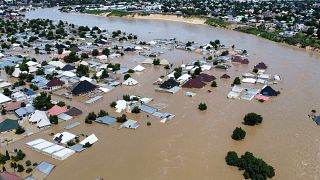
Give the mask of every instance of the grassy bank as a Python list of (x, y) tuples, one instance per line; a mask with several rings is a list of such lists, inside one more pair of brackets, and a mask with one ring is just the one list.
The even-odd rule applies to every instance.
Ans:
[(111, 11), (101, 10), (85, 10), (83, 11), (82, 12), (82, 13), (95, 15), (99, 15), (103, 13), (107, 13)]
[(217, 19), (208, 19), (205, 21), (205, 25), (206, 24), (210, 26), (217, 27), (221, 27), (226, 28), (231, 24), (223, 20)]
[(249, 27), (243, 28), (245, 27), (238, 27), (240, 28), (236, 28), (235, 30), (246, 33), (251, 34), (262, 37), (269, 40), (276, 42), (281, 42), (286, 43), (290, 45), (294, 45), (296, 46), (298, 45), (302, 47), (303, 48), (307, 47), (307, 46), (315, 48), (320, 49), (320, 41), (319, 39), (311, 38), (302, 33), (299, 33), (291, 37), (280, 37), (279, 35), (279, 31), (271, 32), (266, 31), (253, 27), (247, 28)]
[(123, 11), (113, 10), (115, 11), (112, 11), (106, 16), (111, 17), (113, 16), (114, 17), (122, 17), (130, 15), (132, 13), (130, 13)]

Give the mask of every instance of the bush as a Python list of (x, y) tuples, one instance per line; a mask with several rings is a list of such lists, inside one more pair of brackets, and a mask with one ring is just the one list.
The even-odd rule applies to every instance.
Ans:
[(20, 164), (18, 164), (17, 167), (17, 172), (23, 172), (24, 170), (24, 166)]
[(132, 100), (130, 99), (130, 95), (123, 95), (123, 100), (128, 101)]
[(129, 69), (128, 72), (129, 73), (133, 73), (136, 72), (132, 69)]
[(207, 105), (204, 103), (200, 103), (198, 107), (199, 110), (203, 111), (207, 109)]
[(25, 162), (26, 166), (30, 166), (32, 164), (30, 160), (28, 160)]
[(231, 166), (237, 166), (239, 170), (244, 170), (243, 174), (245, 179), (264, 179), (271, 178), (275, 176), (275, 172), (274, 168), (266, 163), (266, 162), (259, 158), (254, 157), (253, 153), (247, 152), (239, 158), (236, 152), (232, 151), (230, 151), (225, 158), (226, 163)]
[(25, 129), (23, 127), (19, 126), (16, 128), (16, 130), (15, 134), (18, 134), (19, 135), (24, 133), (25, 131)]
[(126, 80), (130, 78), (132, 76), (129, 74), (125, 74), (124, 76), (124, 80)]
[(76, 143), (72, 140), (71, 140), (67, 142), (67, 144), (69, 147), (75, 145)]
[(147, 124), (147, 126), (151, 126), (151, 122), (148, 121)]
[(83, 147), (84, 148), (88, 148), (92, 146), (93, 145), (88, 142), (84, 144)]
[(261, 123), (262, 123), (263, 118), (262, 116), (255, 113), (247, 113), (249, 114), (245, 115), (244, 120), (244, 124), (247, 125), (252, 126), (257, 125)]
[(117, 120), (117, 122), (122, 123), (126, 122), (127, 120), (127, 116), (124, 114), (122, 114), (122, 116), (116, 118)]
[(58, 106), (63, 107), (67, 104), (64, 103), (66, 102), (60, 101), (57, 103)]
[(135, 114), (140, 113), (141, 109), (137, 106), (135, 106), (132, 110), (131, 112), (133, 113), (137, 113)]
[(58, 116), (56, 115), (50, 115), (49, 118), (51, 124), (58, 124)]
[(160, 59), (154, 59), (153, 61), (153, 65), (160, 65)]
[(110, 107), (115, 108), (117, 104), (114, 100), (111, 104), (110, 102)]
[(26, 171), (26, 173), (30, 173), (34, 170), (32, 168), (28, 168)]
[(109, 115), (107, 114), (109, 113), (104, 110), (100, 110), (99, 114), (98, 112), (98, 117), (103, 117)]
[(246, 132), (240, 127), (236, 127), (233, 132), (232, 137), (232, 139), (237, 140), (241, 140), (245, 138), (246, 134)]
[(233, 84), (236, 85), (240, 85), (241, 83), (241, 81), (239, 77), (236, 77), (234, 80)]
[(212, 81), (211, 86), (212, 87), (217, 87), (217, 85), (216, 81)]

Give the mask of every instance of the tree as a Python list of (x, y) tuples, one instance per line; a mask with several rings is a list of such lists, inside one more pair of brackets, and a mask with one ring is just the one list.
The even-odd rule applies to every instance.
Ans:
[(320, 26), (319, 24), (317, 31), (317, 36), (320, 41)]
[(10, 160), (10, 156), (8, 150), (6, 150), (6, 160)]
[(51, 124), (58, 124), (58, 116), (56, 115), (50, 115), (49, 118)]
[(130, 78), (132, 76), (129, 74), (125, 74), (124, 76), (124, 80), (126, 80)]
[(113, 102), (110, 103), (110, 107), (115, 108), (117, 104), (114, 100)]
[(137, 113), (135, 114), (140, 113), (141, 109), (137, 106), (136, 106), (130, 111), (133, 113)]
[(160, 59), (154, 59), (153, 61), (153, 65), (160, 65)]
[(211, 86), (212, 87), (217, 87), (217, 85), (216, 81), (212, 81)]
[(230, 53), (229, 52), (227, 49), (225, 52), (224, 50), (221, 54), (221, 56), (226, 56)]
[(262, 123), (263, 118), (262, 116), (255, 113), (247, 113), (249, 114), (245, 115), (244, 120), (244, 124), (247, 125), (252, 126), (257, 125), (261, 123)]
[(24, 133), (25, 131), (25, 129), (23, 127), (19, 126), (16, 128), (16, 130), (15, 134), (18, 134), (19, 135)]
[(17, 167), (17, 172), (23, 172), (24, 170), (24, 166), (20, 164), (18, 164)]
[(58, 106), (63, 107), (67, 104), (64, 103), (66, 102), (60, 101), (57, 103)]
[(39, 94), (41, 95), (34, 98), (33, 102), (33, 106), (38, 110), (47, 110), (54, 106), (53, 105), (51, 102), (51, 95), (46, 94), (48, 93), (43, 92)]
[(101, 74), (100, 79), (104, 79), (109, 77), (109, 75), (106, 69), (104, 69)]
[(108, 48), (104, 48), (106, 49), (103, 49), (102, 54), (103, 54), (107, 56), (111, 55), (110, 54), (110, 50)]
[(10, 97), (12, 93), (8, 88), (4, 88), (3, 90), (3, 94), (6, 96), (9, 96)]
[(233, 132), (232, 137), (232, 139), (237, 140), (241, 140), (245, 138), (246, 134), (246, 132), (240, 127), (236, 127)]
[(89, 58), (88, 54), (84, 53), (82, 53), (81, 56), (82, 60), (83, 59)]
[(76, 53), (77, 52), (71, 52), (69, 55), (64, 57), (64, 61), (67, 63), (73, 63), (79, 61), (80, 59)]
[(127, 116), (125, 114), (121, 114), (123, 115), (116, 118), (117, 120), (117, 122), (122, 123), (126, 122), (127, 120)]
[(98, 112), (98, 117), (103, 117), (108, 115), (108, 113), (104, 110), (100, 110), (99, 114)]
[(83, 146), (83, 148), (88, 148), (92, 146), (93, 145), (88, 142), (86, 142)]
[(25, 162), (26, 166), (31, 166), (31, 164), (32, 164), (30, 160), (28, 160)]
[(125, 94), (124, 96), (123, 94), (123, 100), (127, 101), (131, 101), (130, 95)]
[(29, 167), (29, 168), (26, 169), (26, 173), (28, 173), (28, 174), (32, 172), (33, 170), (33, 169)]
[(198, 107), (199, 110), (203, 111), (207, 109), (207, 105), (204, 103), (200, 103)]
[(266, 162), (259, 158), (254, 157), (253, 153), (247, 152), (239, 158), (236, 152), (232, 151), (230, 151), (225, 158), (226, 163), (231, 166), (236, 166), (240, 170), (244, 170), (244, 171), (243, 175), (245, 179), (256, 179), (254, 180), (271, 178), (275, 176), (275, 172), (274, 168), (266, 163)]
[(84, 76), (88, 76), (89, 74), (89, 67), (81, 64), (77, 67), (76, 72), (77, 76), (81, 77)]
[(241, 83), (241, 81), (239, 77), (236, 77), (234, 80), (233, 84), (236, 85), (240, 85)]
[(97, 49), (93, 49), (92, 52), (92, 56), (98, 56), (99, 54), (99, 50)]

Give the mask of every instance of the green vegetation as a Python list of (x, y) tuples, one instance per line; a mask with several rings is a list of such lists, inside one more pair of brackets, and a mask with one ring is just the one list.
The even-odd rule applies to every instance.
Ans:
[(212, 87), (217, 87), (217, 82), (216, 81), (212, 81), (211, 86)]
[(94, 112), (90, 112), (85, 119), (85, 123), (88, 124), (92, 124), (92, 121), (96, 120), (97, 116)]
[(15, 134), (18, 134), (19, 135), (24, 133), (25, 131), (25, 129), (23, 127), (19, 126), (16, 128)]
[(244, 120), (244, 124), (247, 125), (252, 126), (257, 125), (261, 123), (262, 123), (263, 118), (262, 116), (255, 113), (247, 113), (249, 114), (245, 115)]
[(116, 118), (117, 120), (117, 122), (122, 123), (126, 122), (127, 120), (127, 116), (125, 114), (121, 114), (123, 115)]
[(109, 115), (107, 114), (109, 113), (104, 110), (100, 110), (98, 114), (98, 117), (103, 117)]
[(199, 110), (202, 111), (207, 110), (207, 105), (204, 103), (200, 103), (198, 107)]
[(132, 76), (129, 74), (125, 74), (124, 76), (124, 80), (126, 80)]
[(241, 81), (239, 77), (236, 77), (234, 80), (233, 84), (236, 85), (240, 85), (241, 83)]
[(39, 96), (38, 96), (34, 99), (33, 104), (34, 107), (38, 110), (47, 110), (53, 107), (53, 104), (51, 102), (51, 95), (46, 94), (48, 93), (43, 92), (39, 94), (41, 95)]
[(254, 157), (253, 153), (247, 152), (239, 158), (236, 152), (232, 151), (230, 151), (225, 158), (226, 163), (231, 166), (235, 166), (239, 168), (239, 170), (244, 170), (244, 171), (243, 175), (245, 179), (261, 180), (265, 180), (265, 179), (274, 177), (275, 176), (275, 172), (274, 168), (266, 163), (266, 162), (259, 158)]
[(83, 11), (83, 13), (97, 15), (104, 13), (110, 12), (111, 11), (101, 10), (87, 10)]
[(113, 16), (118, 17), (122, 17), (130, 15), (130, 13), (123, 11), (116, 10), (112, 11), (106, 16), (111, 17)]
[(252, 27), (248, 28), (244, 28), (242, 27), (240, 28), (236, 28), (238, 31), (259, 36), (266, 39), (276, 42), (282, 42), (286, 43), (290, 45), (298, 45), (298, 44), (302, 47), (310, 46), (316, 48), (320, 48), (320, 39), (312, 38), (303, 33), (296, 33), (298, 34), (291, 36), (293, 37), (284, 37), (282, 39), (279, 35), (279, 31), (271, 32), (258, 28)]
[(232, 139), (237, 140), (241, 140), (245, 138), (246, 134), (246, 132), (240, 127), (236, 127), (234, 131), (233, 132), (232, 137), (231, 135)]
[(133, 113), (137, 113), (135, 114), (140, 113), (141, 109), (137, 106), (136, 106), (130, 111)]
[(206, 24), (210, 26), (217, 27), (221, 27), (226, 28), (231, 24), (221, 19), (208, 19), (205, 21), (205, 25)]
[(153, 60), (153, 65), (160, 65), (160, 59), (157, 58)]
[(115, 108), (117, 104), (114, 100), (113, 102), (110, 103), (110, 107)]
[(58, 116), (56, 115), (50, 115), (49, 118), (51, 124), (58, 124)]

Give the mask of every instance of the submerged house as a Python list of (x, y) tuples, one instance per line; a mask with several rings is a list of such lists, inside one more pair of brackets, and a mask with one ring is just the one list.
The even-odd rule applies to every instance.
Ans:
[(275, 91), (272, 87), (268, 86), (267, 86), (261, 90), (260, 94), (266, 96), (277, 96), (278, 95), (277, 91)]
[(97, 87), (97, 86), (93, 84), (86, 80), (82, 81), (77, 85), (73, 88), (72, 93), (74, 95), (78, 95), (85, 94), (89, 92), (94, 91)]
[(53, 79), (49, 81), (46, 85), (46, 86), (48, 90), (55, 90), (61, 88), (65, 83), (62, 81), (58, 79)]

